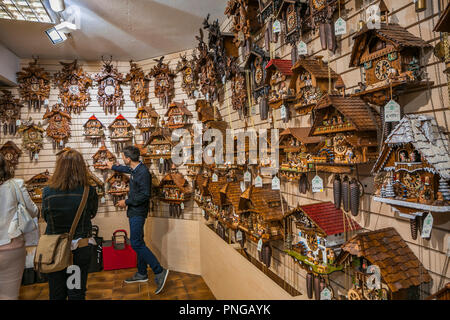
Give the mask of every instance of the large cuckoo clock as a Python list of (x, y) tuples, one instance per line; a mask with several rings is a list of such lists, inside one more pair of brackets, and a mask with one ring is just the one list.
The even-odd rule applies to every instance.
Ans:
[(38, 160), (38, 155), (40, 151), (43, 147), (43, 136), (44, 130), (40, 122), (36, 125), (31, 118), (27, 121), (23, 122), (18, 131), (22, 136), (22, 144), (25, 150), (27, 150), (29, 153), (30, 160)]
[(285, 42), (291, 44), (295, 49), (297, 42), (300, 38), (301, 25), (302, 19), (306, 12), (306, 4), (302, 4), (302, 0), (283, 0), (276, 14), (276, 18), (282, 21), (284, 29), (284, 36)]
[(29, 63), (28, 67), (24, 67), (23, 70), (17, 73), (17, 81), (19, 85), (19, 93), (22, 101), (27, 103), (29, 108), (33, 108), (34, 111), (39, 111), (42, 105), (44, 105), (50, 94), (50, 76), (48, 72), (44, 71), (44, 69), (38, 66), (37, 59), (33, 59), (35, 60)]
[(176, 71), (177, 73), (181, 73), (182, 77), (181, 85), (184, 92), (185, 92), (189, 99), (194, 99), (194, 93), (198, 88), (198, 75), (195, 71), (195, 60), (196, 58), (194, 54), (191, 60), (187, 59), (186, 55), (180, 55), (180, 59), (177, 64)]
[(130, 61), (130, 71), (125, 78), (125, 82), (130, 83), (130, 99), (134, 102), (136, 107), (141, 107), (145, 105), (148, 99), (149, 93), (149, 82), (145, 75), (144, 71), (137, 64)]
[(242, 47), (248, 44), (252, 34), (258, 31), (261, 27), (260, 22), (257, 17), (259, 8), (259, 0), (229, 0), (225, 11), (225, 15), (231, 19), (232, 26), (231, 31), (235, 36), (234, 42), (237, 47)]
[(172, 102), (169, 107), (165, 115), (167, 119), (165, 126), (170, 129), (176, 129), (183, 128), (187, 127), (191, 125), (191, 120), (193, 116), (191, 112), (187, 108), (184, 100), (180, 103), (176, 102)]
[(124, 80), (122, 74), (118, 72), (117, 68), (112, 65), (111, 60), (104, 62), (101, 72), (96, 75), (95, 79), (98, 83), (98, 89), (97, 98), (100, 105), (104, 110), (105, 114), (116, 114), (118, 109), (122, 109), (124, 101), (123, 92), (121, 86)]
[(43, 119), (48, 121), (48, 125), (46, 131), (47, 136), (53, 140), (53, 148), (63, 149), (65, 144), (69, 138), (71, 134), (71, 130), (70, 125), (71, 117), (69, 113), (62, 111), (62, 104), (55, 104), (50, 111), (48, 108), (45, 114), (44, 113)]
[(95, 115), (92, 115), (88, 120), (83, 126), (84, 130), (84, 135), (87, 139), (91, 140), (93, 144), (97, 144), (105, 135), (104, 130), (105, 128), (103, 124), (99, 121)]
[(72, 112), (79, 114), (87, 107), (90, 101), (90, 96), (89, 89), (92, 85), (92, 80), (77, 63), (77, 59), (70, 63), (59, 62), (64, 67), (54, 75), (54, 81), (59, 90), (59, 98), (65, 112), (70, 114)]
[(19, 162), (19, 157), (21, 156), (22, 152), (18, 146), (13, 142), (11, 141), (7, 141), (0, 149), (0, 154), (2, 154), (5, 159), (10, 165), (10, 167), (11, 171), (15, 171), (14, 170), (17, 166)]
[(175, 94), (174, 83), (174, 79), (177, 75), (170, 69), (169, 64), (163, 63), (164, 57), (163, 55), (160, 59), (154, 59), (155, 62), (157, 62), (157, 65), (153, 67), (147, 76), (149, 78), (153, 78), (154, 80), (155, 95), (158, 99), (163, 108), (167, 108), (169, 104), (172, 100)]
[(10, 91), (6, 90), (2, 90), (3, 94), (0, 98), (0, 120), (2, 124), (3, 130), (2, 130), (4, 135), (15, 135), (20, 121), (21, 113), (21, 108), (24, 107), (20, 104), (19, 99), (14, 99), (14, 98)]
[(118, 154), (123, 148), (125, 143), (132, 141), (134, 136), (134, 128), (129, 121), (120, 114), (119, 114), (113, 122), (109, 125), (109, 129), (111, 133), (110, 138), (113, 143), (115, 143), (116, 151)]

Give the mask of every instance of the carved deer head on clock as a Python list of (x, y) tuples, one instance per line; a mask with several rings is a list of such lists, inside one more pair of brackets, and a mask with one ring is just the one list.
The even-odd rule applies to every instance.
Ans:
[(50, 77), (49, 73), (42, 68), (38, 67), (37, 63), (37, 59), (33, 59), (35, 60), (29, 63), (28, 67), (24, 67), (23, 70), (17, 73), (17, 81), (19, 85), (19, 93), (22, 101), (27, 103), (29, 108), (33, 108), (35, 111), (39, 111), (42, 105), (45, 104), (45, 100), (49, 98), (50, 92)]
[(60, 102), (64, 107), (64, 111), (69, 114), (72, 112), (79, 115), (87, 107), (90, 101), (90, 96), (89, 89), (92, 85), (92, 80), (77, 63), (77, 59), (70, 63), (59, 62), (64, 67), (54, 75), (54, 79), (56, 87), (59, 88), (59, 94)]
[(130, 99), (134, 102), (136, 107), (141, 107), (145, 105), (148, 99), (149, 93), (149, 82), (145, 75), (144, 71), (138, 65), (132, 61), (130, 61), (130, 67), (131, 67), (130, 71), (126, 76), (124, 81), (130, 84)]
[(177, 73), (181, 73), (182, 77), (182, 81), (181, 85), (184, 92), (187, 94), (188, 98), (193, 99), (194, 97), (194, 93), (198, 87), (198, 74), (194, 72), (195, 66), (195, 60), (196, 58), (194, 53), (191, 60), (187, 60), (186, 55), (180, 55), (180, 59), (177, 64), (176, 71)]
[(166, 109), (172, 100), (175, 94), (174, 83), (174, 79), (176, 75), (170, 68), (168, 64), (164, 63), (163, 64), (164, 56), (159, 59), (154, 59), (155, 62), (157, 62), (157, 65), (153, 67), (147, 76), (147, 78), (153, 78), (155, 82), (154, 84), (155, 88), (155, 95), (159, 100), (161, 105)]
[(21, 111), (22, 106), (19, 102), (19, 99), (15, 99), (10, 91), (6, 90), (2, 90), (3, 94), (0, 98), (0, 120), (2, 124), (3, 128), (3, 135), (11, 134), (9, 135), (15, 135), (20, 121)]
[(95, 79), (98, 84), (98, 89), (97, 98), (100, 105), (104, 110), (105, 114), (116, 114), (118, 109), (122, 108), (124, 102), (123, 93), (121, 86), (124, 80), (123, 76), (112, 64), (112, 56), (109, 61), (105, 61), (102, 56), (103, 64), (102, 69), (100, 73), (96, 74)]

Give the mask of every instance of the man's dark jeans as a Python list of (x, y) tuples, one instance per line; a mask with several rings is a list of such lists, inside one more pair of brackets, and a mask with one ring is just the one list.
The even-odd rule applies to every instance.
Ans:
[(81, 289), (67, 289), (67, 278), (72, 275), (66, 272), (66, 269), (48, 274), (49, 290), (49, 300), (66, 300), (68, 297), (68, 300), (85, 300), (86, 288), (87, 284), (88, 272), (89, 267), (91, 258), (91, 250), (90, 245), (85, 247), (77, 249), (73, 251), (73, 264), (80, 267), (81, 275)]
[(137, 254), (137, 263), (138, 273), (142, 275), (147, 275), (147, 265), (149, 265), (153, 271), (154, 274), (157, 274), (163, 271), (163, 269), (159, 263), (157, 259), (152, 252), (146, 245), (144, 241), (144, 235), (143, 230), (145, 222), (145, 218), (142, 216), (133, 216), (129, 218), (130, 228), (130, 239), (131, 245), (133, 249)]

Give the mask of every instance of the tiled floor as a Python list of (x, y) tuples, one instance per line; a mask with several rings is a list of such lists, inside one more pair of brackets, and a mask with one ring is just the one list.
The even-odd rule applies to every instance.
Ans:
[[(189, 300), (214, 300), (214, 296), (203, 280), (201, 276), (171, 271), (168, 276), (164, 290), (158, 295), (154, 294), (156, 286), (153, 280), (153, 273), (149, 271), (150, 280), (146, 283), (126, 284), (122, 281), (135, 273), (137, 269), (122, 269), (124, 270), (106, 271), (89, 274), (86, 299), (89, 300), (180, 300), (184, 299)], [(48, 283), (21, 286), (20, 299), (29, 300), (48, 300)]]

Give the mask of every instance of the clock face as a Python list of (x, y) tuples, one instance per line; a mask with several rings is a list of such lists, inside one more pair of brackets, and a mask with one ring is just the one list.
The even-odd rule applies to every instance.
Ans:
[(324, 7), (326, 0), (312, 0), (314, 6), (316, 10), (320, 10)]
[(418, 172), (415, 172), (411, 173), (406, 173), (402, 182), (404, 183), (407, 188), (412, 189), (418, 190), (420, 188), (421, 184), (421, 178), (419, 173)]
[(191, 83), (193, 79), (192, 78), (192, 69), (190, 68), (186, 68), (185, 72), (185, 76), (184, 81), (185, 79), (185, 83)]
[(70, 93), (73, 95), (78, 95), (79, 93), (79, 89), (78, 85), (70, 85), (68, 89), (69, 90), (69, 94)]
[(383, 80), (387, 79), (389, 72), (389, 71), (391, 67), (388, 61), (386, 60), (381, 60), (377, 62), (375, 69), (375, 75), (378, 80)]
[(262, 83), (263, 77), (263, 71), (261, 67), (257, 67), (255, 74), (255, 80), (256, 84), (260, 85)]
[(37, 138), (37, 132), (33, 131), (32, 131), (30, 133), (29, 131), (29, 135), (28, 133), (29, 138), (33, 140)]
[(104, 91), (106, 95), (110, 96), (114, 94), (115, 90), (114, 86), (110, 85), (109, 85), (105, 87)]
[(12, 154), (8, 152), (9, 153), (4, 154), (6, 155), (4, 156), (7, 161), (12, 161), (14, 157), (13, 154)]

